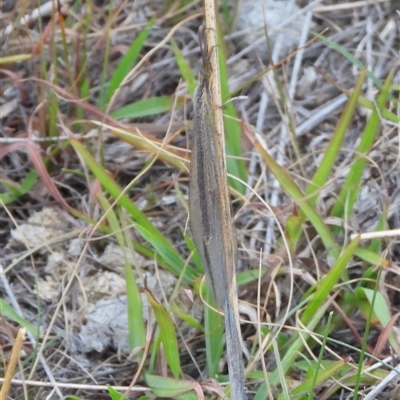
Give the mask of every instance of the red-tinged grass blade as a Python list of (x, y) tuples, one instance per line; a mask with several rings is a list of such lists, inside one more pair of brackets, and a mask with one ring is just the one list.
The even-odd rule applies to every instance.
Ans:
[(307, 218), (308, 218), (320, 236), (323, 243), (330, 255), (337, 259), (339, 255), (339, 250), (331, 232), (313, 206), (309, 203), (300, 189), (296, 184), (288, 172), (275, 161), (252, 134), (248, 131), (247, 133), (255, 148), (260, 154), (270, 170), (286, 192), (299, 207)]
[[(134, 145), (140, 150), (152, 152), (157, 152), (161, 160), (183, 171), (188, 171), (188, 166), (189, 162), (186, 159), (187, 152), (175, 147), (167, 145), (161, 146), (162, 142), (149, 135), (136, 133), (137, 134), (132, 133), (132, 129), (121, 123), (89, 103), (84, 101), (66, 90), (55, 85), (49, 82), (38, 79), (32, 78), (32, 81), (38, 82), (51, 88), (62, 97), (65, 99), (75, 103), (86, 112), (96, 117), (99, 121), (94, 120), (91, 122), (99, 126), (106, 126), (118, 137)], [(70, 132), (67, 126), (62, 125), (66, 132)], [(110, 125), (104, 125), (103, 123), (106, 123)], [(0, 150), (0, 156), (2, 153), (0, 148)]]
[[(112, 179), (104, 169), (91, 155), (79, 141), (72, 138), (70, 141), (75, 150), (97, 178), (105, 190), (116, 200), (118, 204), (128, 212), (135, 223), (135, 227), (139, 232), (156, 250), (164, 260), (168, 269), (176, 275), (179, 276), (183, 268), (185, 268), (185, 262), (174, 247), (158, 230), (123, 192), (116, 182)], [(184, 278), (187, 283), (192, 283), (193, 279), (197, 274), (192, 268), (186, 267)]]
[(154, 396), (162, 398), (169, 398), (183, 400), (198, 400), (205, 399), (201, 388), (198, 382), (186, 380), (169, 378), (165, 377), (148, 374), (146, 374), (145, 377), (146, 384), (150, 387), (152, 391)]
[[(307, 396), (303, 398), (307, 398), (308, 398), (308, 394), (313, 391), (316, 385), (326, 382), (335, 377), (336, 379), (335, 374), (342, 371), (344, 367), (348, 366), (348, 359), (342, 359), (331, 364), (322, 370), (320, 370), (316, 376), (312, 376), (307, 379), (295, 389), (291, 391), (291, 399), (299, 399), (303, 397), (300, 396)], [(277, 400), (283, 400), (283, 397), (279, 396)]]
[(64, 198), (59, 191), (51, 178), (48, 172), (44, 162), (38, 150), (32, 142), (28, 142), (28, 147), (29, 155), (34, 166), (44, 185), (52, 197), (66, 210), (70, 212), (75, 215), (81, 214), (68, 205)]
[[(400, 311), (391, 317), (389, 322), (383, 329), (378, 339), (373, 355), (377, 355), (381, 354), (382, 350), (386, 346), (388, 339), (391, 340), (390, 336), (398, 336), (394, 330), (400, 316)], [(391, 342), (390, 341), (391, 345), (394, 341), (395, 346), (392, 345), (399, 356), (400, 354), (400, 340), (396, 340)]]
[(180, 149), (173, 146), (167, 145), (160, 140), (153, 138), (152, 136), (143, 134), (138, 131), (135, 131), (121, 128), (110, 125), (102, 124), (97, 121), (91, 121), (96, 125), (108, 128), (118, 138), (130, 144), (139, 150), (147, 152), (151, 154), (157, 154), (159, 159), (167, 164), (176, 168), (181, 171), (187, 171), (189, 167), (189, 163), (185, 158), (186, 152), (184, 152)]
[(176, 44), (172, 39), (171, 43), (172, 47), (181, 75), (183, 79), (186, 83), (188, 88), (188, 93), (193, 94), (196, 84), (196, 80), (192, 71), (189, 65), (186, 61), (177, 45)]
[(377, 135), (380, 123), (382, 110), (384, 109), (389, 93), (391, 83), (394, 75), (393, 69), (389, 74), (379, 95), (377, 101), (377, 107), (375, 106), (374, 110), (368, 121), (362, 134), (360, 143), (358, 147), (354, 162), (350, 169), (338, 198), (331, 211), (331, 215), (337, 217), (347, 220), (351, 214), (355, 203), (358, 197), (359, 193), (362, 175), (367, 161), (363, 155), (367, 153), (371, 148)]
[(361, 90), (366, 77), (367, 71), (363, 70), (360, 75), (354, 90), (337, 124), (335, 131), (329, 144), (324, 153), (324, 156), (319, 167), (313, 177), (309, 186), (306, 191), (307, 195), (311, 195), (309, 201), (311, 205), (315, 205), (318, 198), (318, 192), (327, 182), (335, 162), (340, 151), (340, 148), (349, 125), (354, 115), (355, 109), (357, 105)]
[[(356, 288), (356, 294), (358, 298), (358, 305), (365, 318), (369, 318), (370, 314), (372, 316), (371, 323), (376, 326), (380, 326), (382, 330), (390, 324), (392, 317), (389, 307), (382, 293), (373, 290), (368, 288)], [(396, 353), (400, 354), (400, 344), (393, 329), (388, 335), (389, 342)]]
[[(143, 314), (142, 301), (138, 287), (125, 251), (127, 246), (124, 235), (117, 216), (106, 198), (100, 194), (97, 194), (97, 199), (100, 203), (106, 216), (112, 232), (113, 232), (118, 242), (120, 248), (124, 254), (125, 274), (126, 284), (128, 316), (128, 329), (129, 333), (128, 337), (129, 341), (130, 349), (144, 348), (145, 344), (145, 327), (143, 319)], [(141, 357), (141, 355), (139, 351), (136, 356)]]
[(128, 50), (119, 63), (114, 72), (111, 78), (106, 95), (102, 94), (100, 95), (99, 108), (104, 109), (105, 105), (110, 101), (115, 91), (121, 84), (132, 68), (135, 64), (147, 38), (155, 21), (153, 17), (140, 32)]
[(163, 345), (163, 349), (167, 363), (174, 377), (177, 378), (181, 375), (181, 371), (179, 355), (179, 349), (174, 325), (167, 309), (155, 299), (150, 291), (146, 290), (144, 291), (150, 304), (154, 312), (159, 329), (159, 339)]
[(324, 278), (316, 284), (316, 291), (312, 294), (309, 302), (305, 308), (301, 317), (301, 322), (305, 325), (307, 325), (311, 318), (327, 299), (334, 286), (338, 283), (344, 272), (348, 263), (354, 255), (354, 250), (358, 247), (359, 241), (359, 236), (357, 236), (346, 248)]
[(172, 110), (175, 103), (176, 103), (177, 107), (182, 107), (184, 103), (184, 99), (179, 97), (175, 102), (175, 96), (160, 96), (136, 101), (136, 102), (126, 105), (112, 112), (111, 111), (111, 116), (118, 120), (123, 119), (135, 119), (150, 116), (157, 115), (163, 113), (168, 112)]
[[(223, 354), (224, 346), (224, 320), (222, 315), (211, 308), (205, 305), (204, 310), (204, 325), (206, 349), (207, 370), (208, 376), (215, 378), (219, 372), (219, 365)], [(205, 292), (206, 294), (206, 299), (207, 303), (215, 307), (211, 291), (208, 287)]]

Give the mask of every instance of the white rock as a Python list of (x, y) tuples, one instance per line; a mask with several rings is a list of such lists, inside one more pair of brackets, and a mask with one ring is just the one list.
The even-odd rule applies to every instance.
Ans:
[(67, 223), (60, 218), (59, 212), (58, 212), (51, 208), (44, 208), (43, 210), (35, 213), (30, 217), (27, 222), (20, 225), (15, 229), (11, 231), (11, 237), (18, 242), (22, 242), (28, 247), (35, 247), (40, 245), (44, 245), (48, 242), (66, 233), (61, 229), (67, 227)]

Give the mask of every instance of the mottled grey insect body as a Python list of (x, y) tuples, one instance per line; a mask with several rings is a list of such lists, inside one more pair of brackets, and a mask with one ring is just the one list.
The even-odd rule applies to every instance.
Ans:
[[(191, 159), (189, 193), (190, 226), (194, 242), (198, 251), (216, 302), (221, 308), (227, 298), (228, 291), (233, 282), (236, 263), (226, 270), (226, 264), (223, 234), (224, 228), (232, 230), (232, 221), (224, 218), (223, 206), (220, 192), (222, 183), (221, 178), (221, 166), (215, 165), (218, 161), (215, 152), (216, 147), (212, 115), (211, 97), (207, 72), (203, 70), (199, 77), (197, 86), (193, 98), (194, 115), (193, 120), (193, 132), (191, 144)], [(236, 237), (233, 232), (235, 242), (231, 251), (236, 252)]]

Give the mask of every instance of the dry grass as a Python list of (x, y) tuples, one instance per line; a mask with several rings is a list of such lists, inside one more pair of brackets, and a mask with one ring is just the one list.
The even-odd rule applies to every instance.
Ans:
[[(126, 313), (125, 256), (133, 267), (138, 282), (144, 282), (156, 298), (190, 316), (202, 327), (203, 304), (195, 290), (199, 281), (190, 283), (166, 270), (159, 254), (138, 250), (135, 243), (152, 248), (124, 211), (117, 212), (120, 230), (127, 233), (134, 244), (123, 252), (111, 222), (106, 217), (99, 195), (106, 192), (70, 140), (82, 144), (126, 192), (128, 196), (185, 260), (192, 263), (187, 240), (183, 235), (187, 225), (187, 148), (185, 132), (190, 132), (191, 105), (188, 85), (184, 81), (171, 45), (173, 39), (192, 71), (197, 71), (201, 60), (196, 28), (202, 23), (200, 2), (115, 1), (111, 8), (106, 0), (80, 2), (60, 1), (67, 29), (52, 8), (24, 24), (20, 18), (35, 11), (36, 1), (3, 2), (0, 27), (3, 31), (0, 78), (1, 157), (3, 202), (0, 232), (2, 271), (1, 296), (9, 306), (42, 333), (39, 341), (32, 333), (24, 343), (19, 368), (7, 399), (54, 399), (73, 394), (82, 399), (108, 399), (105, 384), (124, 391), (132, 382), (131, 398), (157, 397), (144, 379), (144, 372), (167, 377), (167, 360), (147, 347), (142, 358), (130, 351)], [(279, 226), (286, 228), (287, 220), (300, 214), (298, 207), (273, 174), (250, 139), (255, 134), (278, 163), (284, 167), (304, 193), (321, 162), (347, 100), (346, 92), (354, 89), (361, 72), (347, 57), (317, 38), (277, 69), (252, 80), (270, 64), (254, 49), (240, 47), (240, 32), (226, 32), (225, 47), (231, 93), (246, 96), (233, 101), (243, 126), (242, 151), (251, 190), (233, 194), (239, 246), (239, 271), (263, 269), (265, 277), (239, 286), (242, 318), (251, 321), (242, 325), (242, 334), (252, 350), (258, 348), (259, 321), (267, 322), (261, 333), (266, 337), (277, 323), (281, 329), (275, 334), (283, 356), (294, 331), (300, 331), (298, 313), (307, 290), (330, 270), (334, 262), (310, 223), (305, 223), (302, 237), (296, 242), (291, 265)], [(360, 182), (362, 188), (348, 221), (329, 215), (344, 182), (371, 110), (358, 106), (329, 177), (321, 189), (315, 209), (335, 234), (335, 240), (346, 248), (351, 233), (400, 228), (400, 161), (399, 124), (383, 117)], [(384, 82), (390, 71), (394, 69), (393, 95), (386, 108), (399, 116), (400, 10), (398, 1), (319, 1), (304, 28), (304, 41), (312, 39), (311, 31), (328, 30), (325, 36), (362, 62), (378, 81)], [(371, 273), (369, 288), (377, 286), (385, 299), (395, 328), (399, 333), (400, 291), (400, 250), (399, 235), (372, 243), (376, 252), (388, 262), (378, 275)], [(327, 360), (344, 360), (354, 369), (363, 353), (363, 337), (368, 321), (361, 306), (347, 314), (343, 306), (342, 320), (329, 335)], [(174, 311), (183, 377), (204, 381), (207, 377), (203, 332)], [(118, 89), (109, 107), (99, 107), (103, 82), (107, 84), (129, 47), (153, 16), (155, 21), (129, 79)], [(109, 115), (129, 103), (161, 96), (172, 96), (173, 100), (166, 112), (142, 113), (136, 119), (117, 121)], [(255, 393), (264, 379), (262, 363), (269, 372), (277, 367), (276, 353), (270, 348), (250, 362), (249, 389)], [(390, 357), (392, 351), (387, 342), (388, 333), (373, 320), (365, 351), (380, 360)], [(329, 294), (336, 296), (341, 285), (355, 292), (367, 269), (376, 265), (354, 255), (346, 268), (347, 277)], [(169, 151), (165, 158), (153, 159), (154, 152), (120, 139), (111, 128), (99, 129), (98, 122), (143, 134), (147, 142)], [(3, 310), (1, 324), (2, 364), (7, 364), (19, 325), (23, 324)], [(329, 397), (332, 380), (326, 379), (314, 392), (315, 399), (353, 398), (354, 382), (349, 381)], [(298, 368), (285, 374), (289, 390), (305, 381), (307, 369)], [(376, 102), (378, 90), (371, 78), (362, 87), (362, 97)], [(150, 344), (154, 318), (147, 304), (144, 313), (146, 344)], [(399, 399), (398, 377), (377, 397)], [(379, 383), (373, 379), (359, 389), (358, 398), (365, 398)], [(302, 353), (305, 360), (318, 359), (319, 346)], [(328, 312), (314, 333), (323, 334)], [(110, 311), (111, 322), (97, 322)], [(189, 296), (182, 289), (193, 289), (194, 302)], [(332, 305), (337, 315), (341, 312), (339, 302)], [(298, 1), (298, 6), (307, 7), (308, 2)], [(279, 388), (270, 395), (278, 399)], [(172, 39), (164, 40), (175, 29)], [(18, 61), (6, 62), (13, 55)]]

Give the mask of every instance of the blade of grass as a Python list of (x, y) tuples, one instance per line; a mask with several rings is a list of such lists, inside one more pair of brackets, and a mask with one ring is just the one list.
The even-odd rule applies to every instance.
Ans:
[[(306, 326), (308, 332), (313, 332), (319, 322), (330, 305), (330, 300), (327, 296), (333, 287), (338, 281), (342, 275), (344, 270), (354, 253), (354, 249), (357, 248), (359, 239), (356, 237), (343, 252), (338, 259), (335, 264), (328, 273), (328, 274), (318, 286), (316, 291), (312, 296), (300, 319), (302, 324)], [(292, 343), (282, 360), (280, 367), (285, 375), (291, 368), (309, 335), (310, 334), (302, 332), (302, 339), (296, 331), (293, 335)], [(271, 386), (276, 386), (280, 381), (278, 368), (267, 377)], [(260, 400), (266, 398), (267, 392), (266, 386), (264, 383), (257, 392), (254, 400)]]
[(4, 185), (5, 187), (9, 189), (10, 193), (0, 193), (0, 202), (4, 203), (5, 205), (13, 203), (16, 200), (28, 193), (31, 189), (36, 183), (38, 179), (38, 173), (34, 170), (30, 170), (26, 175), (23, 180), (19, 185), (12, 183), (0, 178), (0, 183)]
[(177, 45), (176, 45), (175, 41), (171, 40), (172, 49), (173, 51), (182, 77), (186, 83), (188, 88), (188, 93), (193, 94), (196, 84), (196, 80), (189, 65), (186, 61)]
[(135, 64), (147, 38), (151, 31), (152, 26), (154, 25), (155, 20), (153, 17), (140, 32), (128, 50), (119, 63), (114, 72), (110, 80), (109, 86), (106, 94), (100, 94), (99, 107), (100, 109), (104, 109), (107, 103), (109, 103), (113, 95), (115, 90), (119, 87), (132, 68)]
[[(166, 112), (171, 111), (175, 103), (175, 96), (162, 96), (140, 100), (122, 107), (112, 112), (111, 111), (111, 116), (118, 120), (127, 118), (130, 119), (135, 119), (155, 115)], [(179, 107), (183, 105), (183, 101), (182, 97), (177, 99), (177, 104)]]
[(107, 389), (110, 396), (111, 400), (128, 400), (128, 398), (124, 396), (116, 390), (110, 386), (109, 385)]
[(152, 293), (149, 290), (145, 289), (146, 296), (154, 312), (159, 329), (159, 336), (163, 346), (163, 350), (168, 364), (174, 377), (177, 378), (181, 375), (181, 371), (179, 355), (179, 347), (177, 341), (177, 337), (174, 325), (167, 309), (153, 297)]
[(188, 171), (188, 162), (184, 157), (185, 153), (178, 148), (168, 145), (163, 145), (163, 142), (148, 135), (143, 134), (137, 131), (119, 128), (111, 125), (102, 124), (94, 120), (91, 122), (96, 125), (108, 128), (115, 136), (128, 143), (140, 150), (150, 153), (155, 153), (161, 161), (176, 168), (181, 171)]
[(325, 277), (317, 283), (317, 288), (309, 302), (305, 308), (301, 317), (301, 322), (305, 325), (309, 322), (311, 318), (326, 300), (334, 286), (338, 283), (345, 270), (348, 263), (354, 255), (354, 250), (358, 247), (359, 241), (359, 236), (357, 236), (347, 247)]
[(394, 73), (393, 69), (385, 81), (380, 94), (377, 100), (377, 104), (365, 127), (361, 137), (360, 143), (357, 150), (357, 154), (344, 183), (338, 198), (331, 211), (331, 215), (337, 217), (348, 220), (353, 210), (354, 205), (358, 197), (360, 188), (362, 175), (367, 161), (362, 155), (367, 153), (371, 148), (375, 140), (380, 125), (381, 113), (387, 100)]
[(1, 314), (12, 321), (16, 322), (19, 325), (27, 329), (33, 335), (38, 338), (42, 336), (40, 332), (37, 328), (24, 318), (20, 316), (17, 312), (2, 299), (0, 297), (0, 306)]
[[(335, 374), (343, 369), (343, 367), (347, 365), (347, 359), (343, 359), (333, 363), (328, 367), (317, 373), (302, 383), (295, 389), (291, 393), (291, 399), (295, 400), (299, 397), (297, 396), (306, 395), (309, 393), (308, 399), (311, 400), (315, 398), (312, 393), (313, 393), (316, 385), (321, 384), (330, 380)], [(281, 400), (280, 396), (277, 400)]]
[[(304, 341), (308, 340), (309, 334), (302, 331), (302, 338), (299, 337), (299, 333), (295, 332), (293, 338), (295, 339), (292, 344), (286, 352), (281, 362), (280, 367), (282, 371), (280, 373), (277, 368), (271, 373), (268, 376), (269, 385), (274, 387), (280, 384), (280, 374), (286, 374), (293, 365), (293, 364), (304, 345)], [(324, 315), (330, 304), (329, 300), (322, 305), (322, 306), (312, 317), (306, 327), (306, 332), (313, 332), (313, 331)], [(253, 400), (264, 400), (268, 398), (267, 386), (264, 382), (257, 391), (255, 396)]]
[(370, 302), (371, 307), (369, 307), (369, 311), (368, 315), (366, 319), (366, 325), (364, 329), (364, 335), (360, 353), (360, 357), (357, 370), (354, 391), (353, 400), (358, 400), (358, 391), (362, 378), (362, 374), (364, 362), (366, 355), (366, 350), (369, 337), (372, 320), (374, 313), (375, 303), (377, 294), (379, 293), (378, 290), (380, 279), (378, 278), (375, 282), (375, 287), (373, 291), (364, 291), (364, 293), (367, 297)]
[(100, 80), (100, 93), (98, 99), (98, 107), (103, 110), (106, 104), (106, 86), (107, 74), (109, 65), (110, 53), (110, 45), (112, 36), (110, 33), (110, 27), (112, 20), (114, 14), (112, 8), (114, 3), (110, 2), (109, 5), (107, 15), (108, 16), (106, 24), (104, 31), (105, 38), (104, 43), (105, 41), (104, 50), (104, 58)]
[[(204, 310), (204, 324), (206, 348), (207, 372), (209, 376), (215, 378), (219, 371), (219, 367), (224, 348), (224, 323), (222, 315), (211, 308), (205, 305)], [(207, 287), (206, 294), (206, 300), (208, 304), (215, 306), (210, 290)]]
[[(130, 349), (144, 348), (145, 344), (145, 327), (143, 319), (143, 314), (142, 301), (138, 287), (126, 254), (126, 245), (125, 238), (116, 214), (105, 197), (100, 194), (97, 194), (97, 198), (106, 214), (111, 230), (117, 239), (120, 248), (124, 254), (125, 273), (128, 311), (128, 336)], [(141, 357), (140, 351), (136, 356)]]
[(148, 374), (145, 375), (145, 380), (147, 384), (151, 389), (156, 397), (166, 398), (170, 398), (182, 400), (199, 400), (198, 394), (192, 392), (200, 385), (196, 382), (187, 380), (183, 380), (175, 379)]
[[(315, 36), (317, 36), (320, 40), (343, 56), (359, 69), (362, 70), (366, 69), (366, 65), (357, 58), (342, 46), (337, 43), (329, 38), (326, 37), (316, 32), (310, 32)], [(367, 70), (367, 76), (374, 84), (378, 89), (382, 89), (383, 85), (382, 81), (375, 77), (373, 73)]]
[[(367, 288), (357, 288), (356, 293), (360, 299), (365, 298), (368, 302), (368, 307), (365, 307), (366, 303), (364, 301), (364, 306), (360, 305), (360, 309), (366, 318), (370, 318), (372, 323), (377, 324), (378, 320), (383, 330), (391, 321), (391, 314), (390, 307), (381, 292)], [(400, 344), (393, 330), (388, 338), (392, 348), (398, 353), (400, 352)]]
[[(245, 163), (240, 157), (242, 157), (241, 139), (242, 133), (241, 126), (236, 111), (232, 102), (220, 105), (224, 107), (224, 123), (226, 143), (226, 152), (228, 156), (226, 160), (227, 169), (228, 173), (240, 179), (244, 182), (247, 182), (247, 169)], [(230, 94), (228, 82), (229, 77), (226, 62), (226, 58), (224, 50), (224, 42), (220, 31), (218, 28), (218, 46), (221, 51), (218, 51), (219, 59), (220, 78), (221, 88), (221, 95), (224, 102), (228, 101), (230, 98)], [(234, 188), (240, 193), (244, 194), (246, 190), (245, 186), (235, 179), (229, 178), (228, 179), (230, 186)]]
[(324, 245), (330, 255), (337, 259), (339, 255), (339, 250), (334, 239), (332, 234), (320, 216), (312, 205), (306, 200), (304, 195), (285, 168), (281, 167), (269, 154), (252, 134), (248, 131), (248, 135), (254, 146), (266, 163), (268, 167), (287, 193), (300, 208), (304, 214), (310, 221), (319, 234)]
[[(180, 272), (185, 266), (185, 262), (174, 247), (157, 229), (125, 194), (123, 194), (122, 190), (95, 159), (91, 155), (83, 146), (79, 141), (71, 138), (71, 144), (79, 155), (94, 174), (100, 182), (104, 189), (108, 191), (113, 198), (116, 199), (119, 205), (128, 211), (135, 223), (135, 227), (140, 233), (156, 250), (164, 259), (170, 271), (179, 276)], [(187, 282), (192, 283), (197, 274), (192, 268), (187, 267), (186, 272), (184, 277)]]
[(306, 191), (307, 195), (311, 194), (312, 195), (309, 199), (310, 204), (315, 205), (318, 198), (318, 193), (313, 195), (314, 192), (318, 192), (326, 183), (331, 172), (334, 164), (338, 156), (345, 134), (352, 119), (356, 108), (363, 84), (365, 80), (367, 71), (363, 70), (360, 75), (356, 85), (352, 94), (336, 126), (335, 131), (322, 159), (319, 167), (314, 175), (310, 184)]

